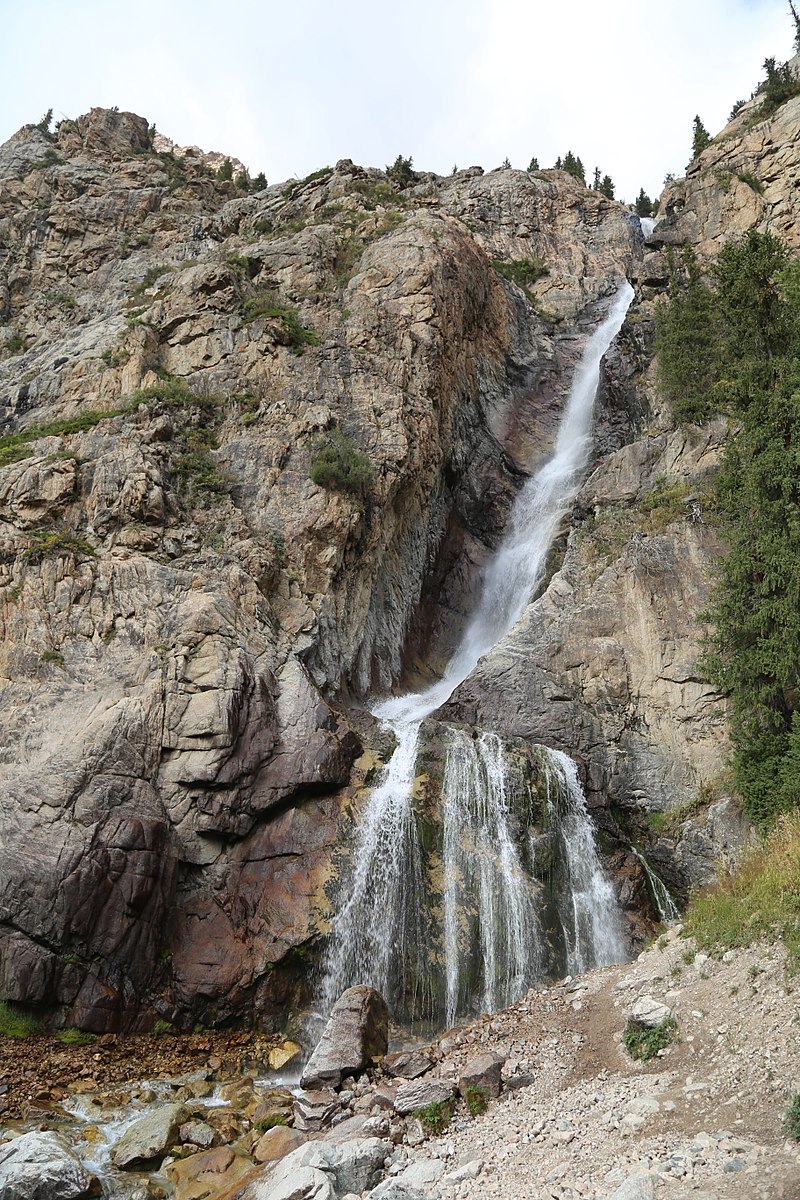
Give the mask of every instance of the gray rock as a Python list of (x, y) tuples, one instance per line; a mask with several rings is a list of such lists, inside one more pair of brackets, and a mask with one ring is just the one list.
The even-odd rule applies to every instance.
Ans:
[(304, 1131), (316, 1132), (328, 1125), (333, 1117), (340, 1109), (338, 1097), (334, 1091), (330, 1089), (307, 1091), (294, 1099), (294, 1127), (299, 1130)]
[(0, 1197), (4, 1200), (78, 1200), (78, 1198), (99, 1195), (101, 1190), (99, 1182), (96, 1177), (88, 1172), (61, 1137), (51, 1132), (29, 1132), (0, 1147)]
[(305, 1067), (301, 1079), (301, 1086), (313, 1088), (328, 1085), (337, 1086), (346, 1075), (359, 1075), (371, 1063), (372, 1059), (385, 1055), (388, 1043), (388, 1009), (382, 995), (366, 985), (348, 988), (335, 1004), (326, 1027), (318, 1044)]
[(627, 1178), (613, 1193), (609, 1200), (653, 1200), (654, 1192), (654, 1186), (653, 1177), (649, 1174), (644, 1174)]
[(197, 1119), (186, 1122), (180, 1126), (179, 1133), (180, 1142), (190, 1143), (204, 1149), (208, 1149), (212, 1147), (217, 1139), (216, 1131), (205, 1121)]
[(455, 1092), (454, 1086), (447, 1081), (435, 1079), (410, 1082), (401, 1086), (398, 1090), (395, 1102), (396, 1111), (403, 1116), (434, 1103), (441, 1103), (450, 1099), (454, 1096)]
[(384, 1181), (369, 1193), (370, 1200), (430, 1200), (431, 1193), (415, 1187), (411, 1184), (395, 1178), (391, 1178)]
[(672, 1010), (667, 1005), (657, 1001), (652, 996), (641, 996), (635, 1003), (630, 1014), (630, 1020), (636, 1025), (642, 1028), (653, 1028), (664, 1023), (672, 1017)]
[(390, 1148), (387, 1142), (377, 1138), (361, 1138), (341, 1143), (322, 1141), (308, 1143), (289, 1154), (269, 1172), (267, 1179), (246, 1193), (255, 1200), (326, 1200), (352, 1192), (359, 1194), (369, 1189), (375, 1182)]
[(414, 1079), (432, 1068), (433, 1062), (429, 1053), (420, 1047), (415, 1049), (388, 1054), (383, 1058), (382, 1067), (390, 1076)]
[(187, 1121), (189, 1114), (184, 1106), (178, 1103), (166, 1103), (159, 1106), (136, 1122), (125, 1132), (116, 1144), (112, 1153), (112, 1161), (118, 1167), (126, 1169), (151, 1160), (162, 1157), (177, 1139), (180, 1126)]
[(461, 1073), (458, 1084), (458, 1091), (464, 1097), (468, 1089), (473, 1088), (480, 1089), (493, 1097), (499, 1096), (502, 1088), (501, 1072), (505, 1061), (505, 1057), (493, 1052), (488, 1052), (470, 1060)]
[(413, 1188), (423, 1189), (441, 1178), (444, 1173), (444, 1163), (438, 1158), (422, 1158), (412, 1163), (396, 1176), (399, 1181)]

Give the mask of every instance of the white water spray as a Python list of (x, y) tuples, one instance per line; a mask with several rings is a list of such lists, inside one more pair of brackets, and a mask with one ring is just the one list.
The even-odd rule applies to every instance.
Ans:
[(441, 680), (422, 691), (383, 701), (372, 710), (395, 734), (396, 747), (362, 813), (355, 846), (353, 873), (334, 921), (323, 981), (322, 1002), (329, 1008), (344, 988), (354, 983), (369, 984), (381, 991), (394, 1009), (410, 979), (424, 980), (426, 963), (409, 963), (406, 953), (415, 940), (406, 921), (416, 922), (417, 945), (422, 948), (426, 931), (422, 928), (422, 854), (412, 808), (416, 754), (421, 722), (445, 703), (478, 663), (516, 623), (544, 576), (547, 555), (561, 520), (573, 502), (590, 449), (593, 409), (602, 358), (620, 329), (634, 294), (628, 282), (622, 284), (607, 315), (591, 336), (576, 370), (551, 458), (527, 481), (515, 501), (507, 534), (487, 569), (479, 603)]
[(560, 857), (567, 876), (567, 886), (559, 890), (559, 909), (567, 956), (567, 970), (573, 974), (580, 974), (594, 966), (605, 966), (624, 959), (625, 951), (615, 894), (598, 858), (593, 831), (575, 762), (562, 752), (547, 748), (546, 753), (557, 785), (548, 792), (548, 804), (557, 834), (561, 853)]

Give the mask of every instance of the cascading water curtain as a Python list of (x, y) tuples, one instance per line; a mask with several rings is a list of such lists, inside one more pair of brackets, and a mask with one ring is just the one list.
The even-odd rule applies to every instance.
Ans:
[(442, 795), (446, 1020), (450, 1025), (480, 998), (479, 1011), (492, 1012), (517, 1000), (541, 971), (541, 943), (537, 914), (539, 885), (523, 857), (527, 839), (525, 814), (515, 813), (510, 796), (503, 744), (495, 734), (485, 733), (477, 740), (456, 728), (449, 731)]

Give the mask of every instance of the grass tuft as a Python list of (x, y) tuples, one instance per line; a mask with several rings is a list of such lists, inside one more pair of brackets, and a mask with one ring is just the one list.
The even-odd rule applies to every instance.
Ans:
[(17, 1008), (10, 1002), (0, 1000), (0, 1037), (23, 1039), (41, 1032), (41, 1024), (32, 1016)]
[(713, 952), (747, 946), (762, 938), (772, 940), (781, 939), (786, 946), (791, 971), (800, 969), (800, 811), (783, 814), (762, 845), (744, 856), (735, 874), (722, 877), (708, 889), (692, 898), (685, 915), (684, 926), (687, 934), (693, 936), (700, 947)]

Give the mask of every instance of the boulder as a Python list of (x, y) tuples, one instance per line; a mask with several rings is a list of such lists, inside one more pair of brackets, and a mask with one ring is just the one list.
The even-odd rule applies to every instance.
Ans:
[(635, 1003), (630, 1014), (630, 1020), (632, 1024), (641, 1028), (655, 1028), (671, 1018), (673, 1014), (669, 1007), (650, 996), (641, 996)]
[(4, 1200), (77, 1200), (82, 1197), (99, 1196), (102, 1190), (98, 1179), (87, 1171), (63, 1139), (54, 1133), (34, 1131), (23, 1135), (0, 1147), (0, 1197)]
[(141, 1163), (163, 1157), (168, 1149), (176, 1142), (181, 1125), (188, 1120), (190, 1115), (184, 1106), (178, 1103), (166, 1103), (159, 1106), (133, 1124), (121, 1137), (114, 1148), (112, 1158), (114, 1165), (123, 1169), (134, 1167)]
[(172, 1164), (166, 1168), (166, 1176), (175, 1185), (174, 1200), (199, 1200), (203, 1197), (215, 1196), (225, 1189), (233, 1188), (252, 1167), (248, 1159), (235, 1153), (230, 1147), (221, 1146), (192, 1156)]
[(501, 1072), (505, 1061), (505, 1057), (493, 1052), (489, 1052), (470, 1060), (467, 1064), (459, 1077), (458, 1088), (460, 1096), (466, 1096), (468, 1089), (479, 1089), (494, 1097), (499, 1096), (502, 1088)]
[(454, 1086), (445, 1080), (435, 1079), (410, 1082), (402, 1085), (398, 1090), (395, 1102), (396, 1111), (402, 1115), (408, 1114), (431, 1104), (444, 1102), (454, 1097)]
[(190, 1143), (203, 1150), (207, 1150), (213, 1147), (218, 1137), (218, 1133), (207, 1122), (197, 1119), (186, 1122), (179, 1127), (179, 1138), (182, 1143)]
[(306, 1140), (305, 1136), (301, 1131), (285, 1126), (276, 1126), (266, 1131), (255, 1144), (252, 1151), (255, 1161), (259, 1163), (275, 1162), (282, 1159), (302, 1145)]
[(382, 1067), (390, 1076), (413, 1079), (430, 1070), (433, 1064), (430, 1054), (422, 1048), (415, 1049), (388, 1054), (383, 1058)]
[(375, 1182), (390, 1148), (387, 1142), (377, 1138), (358, 1138), (341, 1143), (311, 1142), (292, 1152), (271, 1170), (266, 1179), (250, 1188), (246, 1194), (248, 1200), (333, 1200), (348, 1193), (360, 1194), (372, 1187)]
[(339, 1102), (336, 1094), (331, 1088), (306, 1092), (294, 1099), (294, 1125), (298, 1130), (315, 1132), (320, 1130), (330, 1123), (332, 1117), (339, 1109)]
[(356, 986), (346, 990), (333, 1007), (329, 1020), (318, 1044), (305, 1067), (300, 1081), (302, 1087), (338, 1086), (346, 1075), (358, 1075), (371, 1064), (372, 1059), (386, 1054), (388, 1043), (388, 1008), (381, 994), (367, 986)]

